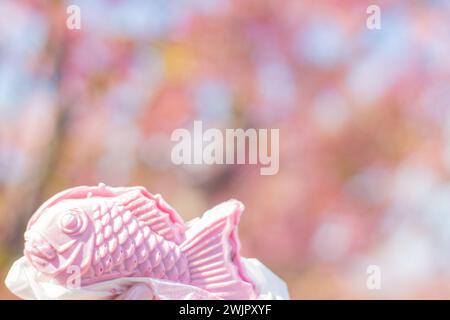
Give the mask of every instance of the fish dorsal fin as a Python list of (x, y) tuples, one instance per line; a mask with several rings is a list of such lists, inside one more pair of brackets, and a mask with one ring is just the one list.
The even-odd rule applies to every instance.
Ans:
[(185, 239), (184, 234), (185, 228), (183, 220), (174, 209), (169, 206), (159, 194), (155, 195), (150, 194), (149, 192), (142, 188), (137, 188), (134, 190), (122, 195), (117, 199), (116, 204), (123, 207), (125, 211), (130, 211), (136, 219), (146, 225), (154, 232), (160, 235), (166, 240), (181, 244)]

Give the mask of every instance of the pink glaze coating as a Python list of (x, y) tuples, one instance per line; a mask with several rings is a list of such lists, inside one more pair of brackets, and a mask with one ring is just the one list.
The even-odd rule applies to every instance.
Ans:
[(142, 187), (126, 187), (114, 188), (101, 184), (96, 187), (78, 187), (61, 192), (50, 199), (39, 208), (29, 221), (25, 235), (24, 255), (33, 267), (47, 276), (49, 280), (65, 286), (75, 267), (79, 272), (82, 286), (123, 277), (147, 277), (172, 281), (199, 287), (224, 299), (256, 299), (255, 285), (247, 277), (240, 261), (237, 227), (244, 206), (239, 201), (231, 200), (223, 203), (206, 212), (203, 217), (186, 226), (177, 212), (166, 203), (160, 195), (153, 195)]

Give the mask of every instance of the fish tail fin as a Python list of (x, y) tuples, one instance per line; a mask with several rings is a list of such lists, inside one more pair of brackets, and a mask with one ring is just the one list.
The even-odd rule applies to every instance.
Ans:
[(247, 275), (240, 259), (239, 250), (240, 246), (237, 234), (237, 228), (240, 217), (244, 209), (243, 204), (236, 200), (229, 200), (209, 210), (199, 219), (193, 222), (186, 232), (186, 238), (181, 247), (183, 252), (187, 258), (190, 271), (191, 284), (214, 294), (224, 299), (256, 299), (255, 286)]

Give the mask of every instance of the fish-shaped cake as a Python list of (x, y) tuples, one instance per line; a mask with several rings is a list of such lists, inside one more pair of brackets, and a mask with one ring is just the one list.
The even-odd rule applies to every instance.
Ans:
[(65, 286), (75, 267), (79, 273), (81, 287), (123, 277), (147, 277), (195, 286), (224, 299), (254, 299), (257, 295), (255, 286), (246, 274), (240, 259), (237, 226), (244, 206), (239, 201), (231, 200), (223, 203), (206, 212), (202, 217), (186, 225), (179, 214), (165, 202), (160, 195), (153, 195), (142, 187), (124, 187), (114, 188), (102, 184), (94, 187), (83, 186), (66, 190), (52, 197), (37, 210), (29, 221), (25, 235), (24, 256), (33, 267), (53, 282)]

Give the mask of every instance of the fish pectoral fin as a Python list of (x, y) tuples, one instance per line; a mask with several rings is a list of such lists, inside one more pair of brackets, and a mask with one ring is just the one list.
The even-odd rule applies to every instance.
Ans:
[(240, 217), (244, 209), (243, 204), (236, 200), (229, 200), (207, 211), (199, 220), (194, 222), (186, 232), (186, 239), (181, 246), (182, 251), (188, 260), (191, 281), (191, 285), (199, 287), (224, 299), (251, 299), (256, 298), (255, 286), (246, 274), (245, 269), (240, 259), (239, 250), (240, 245), (237, 234), (237, 228)]

